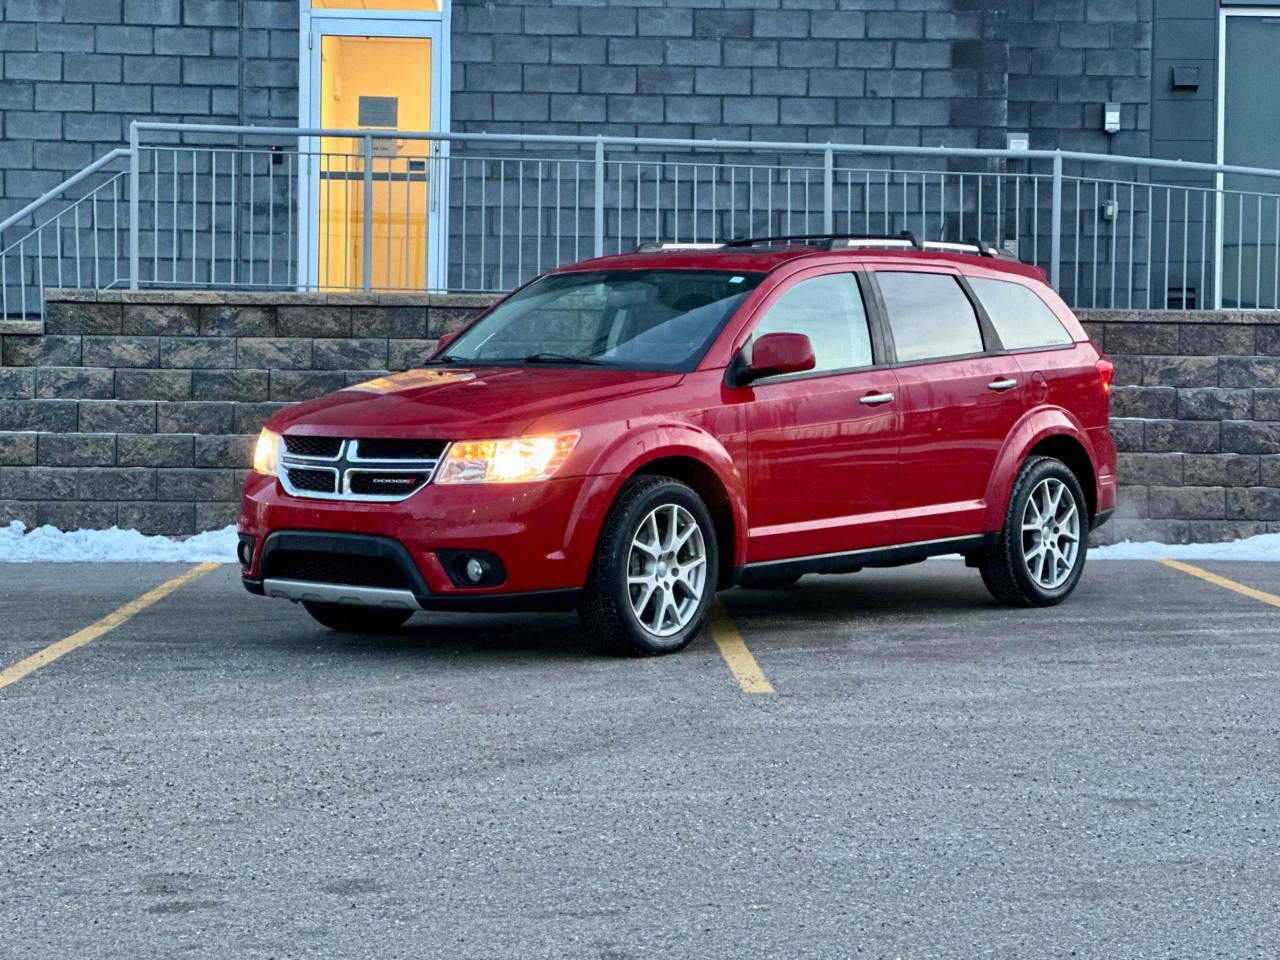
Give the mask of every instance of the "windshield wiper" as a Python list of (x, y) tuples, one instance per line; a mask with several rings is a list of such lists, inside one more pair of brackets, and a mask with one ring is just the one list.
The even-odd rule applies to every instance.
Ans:
[(531, 363), (565, 363), (589, 365), (609, 365), (603, 361), (588, 357), (571, 355), (548, 351), (543, 351), (524, 356), (524, 362)]
[(460, 363), (465, 363), (472, 362), (470, 358), (463, 357), (451, 354), (444, 354), (433, 358), (428, 362), (435, 363), (451, 364)]

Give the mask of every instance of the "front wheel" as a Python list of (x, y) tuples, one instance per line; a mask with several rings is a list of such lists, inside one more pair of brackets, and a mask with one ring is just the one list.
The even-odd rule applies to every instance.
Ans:
[(654, 476), (637, 478), (624, 487), (605, 522), (579, 611), (588, 630), (599, 643), (616, 652), (633, 655), (657, 655), (675, 652), (686, 646), (702, 628), (714, 598), (718, 574), (718, 555), (713, 523), (706, 506), (693, 489), (675, 479)]
[(323, 626), (339, 632), (374, 634), (391, 632), (403, 625), (412, 615), (412, 611), (303, 601), (303, 606), (309, 615)]
[(1009, 606), (1050, 606), (1061, 602), (1074, 590), (1083, 571), (1088, 545), (1088, 514), (1085, 496), (1077, 478), (1065, 464), (1055, 458), (1043, 457), (1026, 461), (1020, 471), (1012, 492), (1003, 530), (996, 546), (981, 559), (979, 566), (985, 585), (998, 601)]

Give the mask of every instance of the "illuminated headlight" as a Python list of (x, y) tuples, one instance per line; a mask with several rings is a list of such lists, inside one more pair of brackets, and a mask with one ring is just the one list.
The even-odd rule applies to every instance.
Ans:
[(272, 431), (263, 429), (260, 434), (254, 450), (253, 467), (254, 471), (264, 475), (273, 476), (277, 475), (277, 463), (280, 437)]
[(447, 484), (466, 483), (508, 483), (547, 480), (561, 467), (578, 442), (580, 434), (576, 431), (555, 435), (531, 436), (508, 439), (477, 441), (459, 441), (451, 444), (434, 482)]

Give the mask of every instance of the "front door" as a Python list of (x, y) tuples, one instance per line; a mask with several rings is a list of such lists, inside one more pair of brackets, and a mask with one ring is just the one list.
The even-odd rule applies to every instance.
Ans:
[(443, 213), (440, 192), (446, 152), (437, 141), (387, 135), (396, 132), (433, 132), (444, 128), (442, 110), (440, 22), (377, 18), (313, 16), (309, 37), (304, 126), (329, 130), (368, 130), (380, 136), (324, 136), (304, 139), (306, 182), (303, 200), (308, 227), (303, 237), (306, 286), (323, 290), (421, 291), (441, 286)]
[(896, 381), (892, 370), (875, 367), (867, 311), (854, 273), (838, 272), (800, 278), (771, 297), (753, 331), (755, 339), (767, 333), (800, 333), (808, 336), (814, 349), (815, 369), (807, 373), (762, 380), (745, 389), (754, 395), (744, 408), (749, 440), (748, 481), (748, 563), (845, 552), (893, 543), (892, 489), (898, 449), (899, 409), (895, 401)]

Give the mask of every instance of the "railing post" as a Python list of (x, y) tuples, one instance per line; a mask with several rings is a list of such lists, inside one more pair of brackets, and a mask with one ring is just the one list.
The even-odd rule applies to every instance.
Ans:
[(831, 235), (834, 231), (834, 156), (832, 148), (828, 145), (825, 149), (823, 155), (823, 221), (822, 232)]
[(1049, 275), (1051, 284), (1055, 290), (1060, 293), (1060, 277), (1062, 234), (1063, 161), (1061, 151), (1057, 150), (1053, 158), (1051, 200), (1051, 246)]
[(371, 134), (365, 134), (363, 140), (363, 184), (362, 225), (362, 289), (367, 292), (372, 289), (372, 228), (373, 192), (372, 165), (373, 155)]
[(604, 212), (605, 157), (604, 142), (602, 136), (597, 136), (595, 144), (594, 195), (594, 256), (598, 257), (604, 254), (604, 225), (605, 221)]
[(129, 290), (139, 290), (139, 237), (140, 227), (139, 218), (140, 161), (139, 134), (136, 120), (130, 123), (130, 138), (129, 198), (128, 202), (129, 220), (128, 254), (129, 258)]

